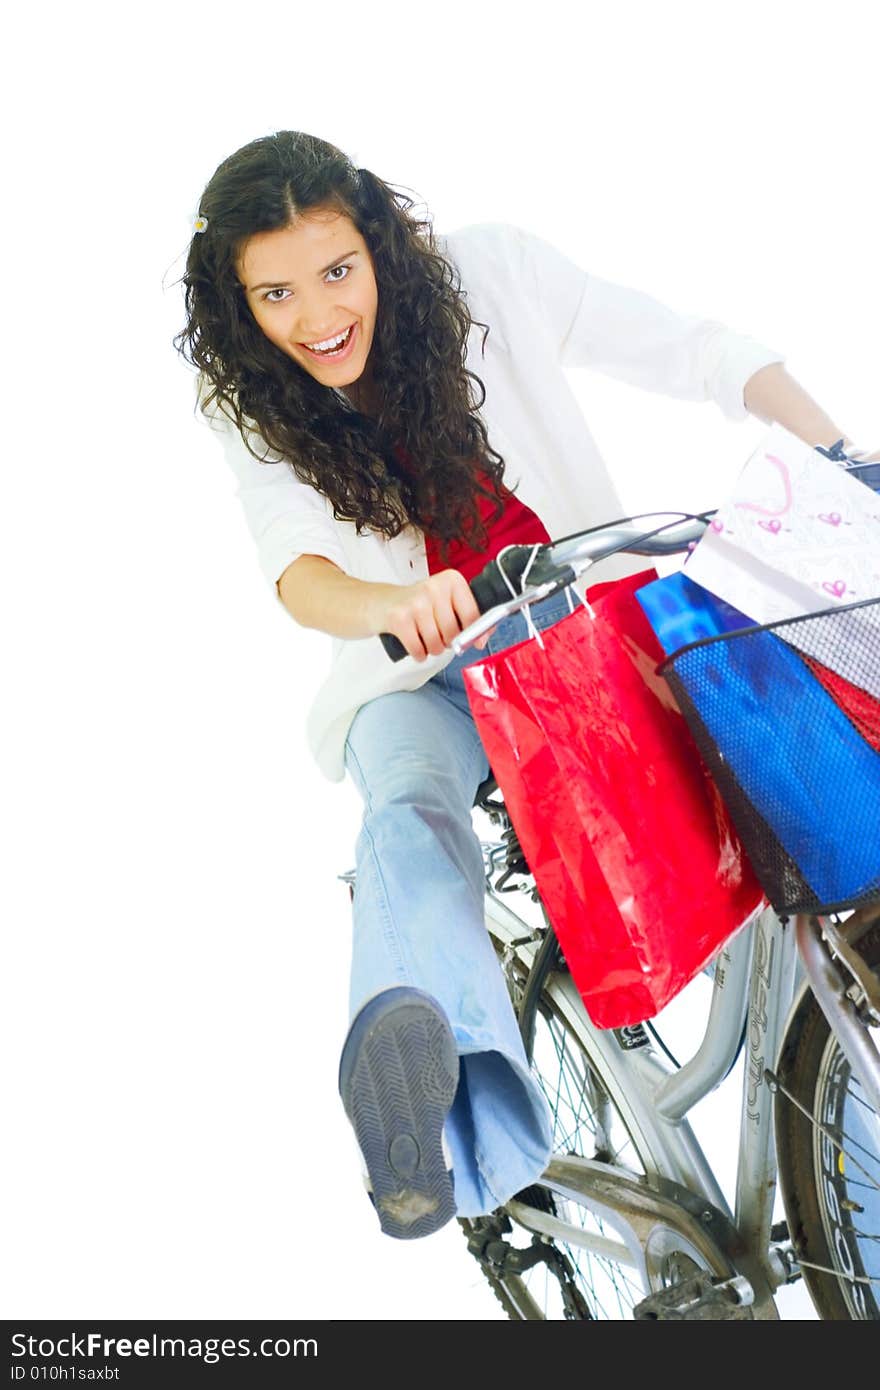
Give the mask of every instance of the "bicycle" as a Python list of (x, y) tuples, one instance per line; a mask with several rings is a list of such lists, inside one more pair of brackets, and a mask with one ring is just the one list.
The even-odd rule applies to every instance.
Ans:
[[(473, 802), (501, 831), (500, 839), (481, 839), (486, 873), (486, 923), (509, 989), (529, 1059), (554, 1115), (554, 1156), (539, 1182), (487, 1217), (459, 1221), (470, 1249), (510, 1319), (754, 1320), (778, 1318), (774, 1295), (781, 1286), (803, 1276), (819, 1318), (880, 1320), (880, 1054), (870, 1032), (880, 1024), (880, 890), (850, 911), (781, 913), (767, 907), (734, 937), (713, 961), (712, 997), (702, 1042), (685, 1065), (677, 1065), (651, 1021), (603, 1031), (591, 1022), (570, 974), (494, 778), (488, 778)], [(700, 538), (712, 512), (637, 530), (633, 518), (505, 556), (505, 573), (528, 571), (518, 596), (493, 561), (471, 585), (483, 616), (451, 643), (457, 655), (507, 615), (570, 585), (589, 565), (618, 552), (652, 557), (684, 552)], [(735, 1201), (731, 1209), (686, 1117), (730, 1072), (746, 1049)], [(772, 1224), (778, 1175), (786, 1221)], [(389, 655), (403, 650), (393, 637), (382, 634)], [(517, 913), (508, 902), (512, 892), (524, 903)], [(354, 893), (355, 872), (340, 875)]]

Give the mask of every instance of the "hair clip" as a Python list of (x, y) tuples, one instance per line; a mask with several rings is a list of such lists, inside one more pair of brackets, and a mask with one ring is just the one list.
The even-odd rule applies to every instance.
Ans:
[(209, 223), (208, 218), (200, 213), (195, 216), (193, 220), (193, 230), (194, 234), (199, 233), (203, 233), (207, 230)]

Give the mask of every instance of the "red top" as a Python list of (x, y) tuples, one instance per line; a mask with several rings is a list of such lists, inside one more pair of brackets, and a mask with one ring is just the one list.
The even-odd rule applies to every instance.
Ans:
[[(440, 559), (440, 541), (429, 535), (425, 537), (428, 574), (435, 574), (445, 568), (457, 569), (470, 582), (506, 545), (548, 543), (551, 537), (535, 512), (521, 502), (502, 485), (502, 495), (506, 500), (503, 512), (494, 523), (489, 523), (494, 504), (493, 499), (478, 494), (476, 498), (480, 518), (486, 526), (488, 543), (485, 549), (477, 551), (462, 540), (454, 539), (448, 543), (448, 559), (445, 566)], [(394, 452), (405, 468), (410, 461), (402, 449), (398, 448)], [(488, 485), (488, 476), (481, 472), (477, 475), (482, 484)]]

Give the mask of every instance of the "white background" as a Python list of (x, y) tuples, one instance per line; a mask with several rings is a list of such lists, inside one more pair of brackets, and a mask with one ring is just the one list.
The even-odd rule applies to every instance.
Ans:
[[(428, 206), (440, 231), (478, 220), (510, 220), (549, 238), (589, 269), (755, 336), (786, 354), (789, 369), (863, 447), (880, 447), (876, 164), (879, 103), (871, 2), (565, 3), (327, 4), (178, 3), (131, 14), (115, 5), (31, 6), (8, 22), (4, 174), (5, 383), (3, 526), (6, 995), (3, 1010), (8, 1070), (6, 1317), (489, 1319), (499, 1314), (451, 1225), (429, 1241), (403, 1244), (379, 1237), (335, 1085), (346, 1020), (350, 906), (336, 875), (351, 866), (359, 813), (352, 787), (324, 782), (304, 749), (303, 716), (326, 666), (325, 638), (297, 628), (271, 599), (218, 448), (192, 412), (191, 379), (169, 342), (183, 322), (178, 277), (200, 191), (221, 159), (252, 138), (286, 126), (321, 135)], [(577, 387), (597, 438), (632, 509), (717, 505), (764, 428), (583, 374)], [(697, 1113), (711, 1153), (728, 1173), (736, 1137), (735, 1096), (721, 1093)], [(786, 1316), (809, 1317), (804, 1301), (787, 1298)]]

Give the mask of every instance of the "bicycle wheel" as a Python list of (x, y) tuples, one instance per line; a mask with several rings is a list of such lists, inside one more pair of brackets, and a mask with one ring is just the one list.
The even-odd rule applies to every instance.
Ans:
[[(633, 1308), (649, 1293), (619, 1237), (587, 1205), (566, 1200), (538, 1184), (491, 1216), (460, 1221), (471, 1249), (510, 1319), (618, 1320), (632, 1318)], [(658, 1171), (647, 1135), (640, 1130), (637, 1115), (628, 1107), (626, 1093), (599, 1050), (592, 1045), (582, 1006), (567, 974), (549, 975), (539, 1002), (533, 1053), (533, 1070), (547, 1098), (554, 1120), (554, 1152), (611, 1162), (635, 1175)], [(662, 1266), (651, 1273), (654, 1289), (697, 1272), (703, 1265), (671, 1231)], [(550, 1228), (555, 1217), (596, 1245), (606, 1244), (608, 1255), (585, 1248), (571, 1240), (541, 1238), (517, 1220), (524, 1207), (546, 1213)], [(528, 973), (521, 962), (504, 955), (503, 942), (493, 935), (493, 939), (516, 999)], [(533, 1267), (519, 1272), (504, 1268), (504, 1258), (509, 1249), (542, 1256)]]
[[(868, 1102), (814, 996), (808, 992), (792, 1020), (778, 1069), (782, 1089), (777, 1097), (776, 1124), (780, 1187), (795, 1248), (801, 1263), (804, 1279), (820, 1318), (834, 1320), (880, 1320), (880, 1116)], [(880, 913), (858, 942), (858, 949), (875, 973), (880, 974)]]

